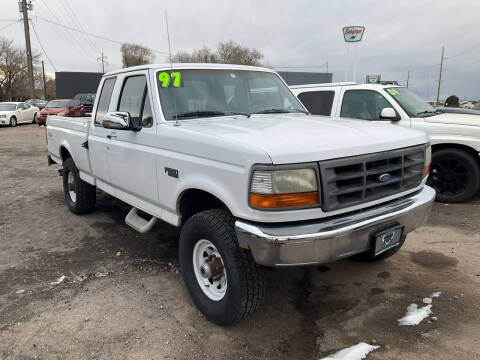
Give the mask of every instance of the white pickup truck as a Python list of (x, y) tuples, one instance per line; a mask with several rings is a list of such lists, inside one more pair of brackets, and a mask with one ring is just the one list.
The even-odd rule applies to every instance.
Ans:
[(422, 132), (385, 125), (377, 126), (352, 120), (322, 120), (310, 115), (277, 74), (266, 68), (212, 64), (166, 64), (128, 68), (103, 75), (91, 118), (68, 118), (49, 116), (46, 127), (49, 163), (62, 164), (63, 185), (67, 206), (76, 215), (94, 210), (96, 187), (133, 206), (124, 221), (140, 232), (149, 231), (158, 219), (182, 228), (179, 241), (179, 261), (186, 286), (195, 303), (207, 318), (216, 324), (229, 325), (238, 322), (257, 309), (264, 295), (265, 280), (262, 266), (287, 266), (319, 264), (353, 256), (369, 261), (387, 258), (398, 251), (408, 233), (424, 223), (436, 193), (426, 183), (430, 158), (429, 137)]
[(429, 179), (427, 184), (433, 187), (437, 193), (436, 200), (442, 202), (461, 202), (469, 200), (480, 191), (480, 116), (467, 114), (451, 113), (445, 113), (432, 107), (422, 99), (405, 87), (394, 85), (343, 83), (336, 84), (315, 84), (291, 86), (292, 90), (312, 114), (346, 118), (360, 119), (378, 123), (390, 122), (397, 125), (424, 131), (430, 136), (432, 148), (432, 160)]

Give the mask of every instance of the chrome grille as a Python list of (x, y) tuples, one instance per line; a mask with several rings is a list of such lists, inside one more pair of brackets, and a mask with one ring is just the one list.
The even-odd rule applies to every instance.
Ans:
[(425, 145), (352, 157), (319, 162), (323, 195), (322, 207), (325, 212), (349, 207), (387, 197), (417, 187), (422, 182), (425, 159)]

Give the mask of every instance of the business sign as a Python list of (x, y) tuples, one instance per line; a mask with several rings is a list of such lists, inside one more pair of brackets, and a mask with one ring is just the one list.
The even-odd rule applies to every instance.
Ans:
[(367, 75), (366, 78), (366, 83), (369, 84), (379, 84), (381, 79), (381, 75)]
[(365, 26), (350, 26), (348, 27), (344, 27), (343, 29), (343, 33), (345, 42), (357, 42), (361, 41), (365, 30)]

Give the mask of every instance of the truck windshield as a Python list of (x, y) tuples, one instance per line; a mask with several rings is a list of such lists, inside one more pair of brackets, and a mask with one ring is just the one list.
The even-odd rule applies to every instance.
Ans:
[(16, 108), (16, 104), (0, 103), (0, 111), (14, 111)]
[(291, 113), (298, 112), (307, 113), (300, 103), (276, 74), (262, 71), (205, 69), (190, 69), (186, 70), (158, 71), (156, 77), (162, 108), (166, 120), (187, 119), (220, 116), (224, 115), (241, 114), (248, 116), (253, 113)]
[(398, 87), (391, 88), (386, 88), (385, 91), (391, 95), (394, 99), (405, 111), (410, 117), (421, 117), (432, 116), (439, 113), (439, 112), (431, 106), (424, 100), (417, 95), (406, 88)]

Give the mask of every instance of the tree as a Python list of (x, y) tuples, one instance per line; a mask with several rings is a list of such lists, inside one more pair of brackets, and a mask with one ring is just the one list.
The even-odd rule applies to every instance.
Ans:
[(121, 52), (122, 56), (123, 68), (128, 67), (153, 63), (155, 56), (152, 50), (146, 47), (137, 44), (131, 43), (123, 43), (121, 46)]
[(459, 107), (459, 98), (455, 95), (450, 95), (446, 100), (444, 106), (449, 107)]
[(192, 53), (184, 52), (178, 52), (173, 56), (172, 61), (176, 62), (209, 63), (222, 63), (229, 64), (252, 65), (257, 66), (262, 65), (260, 61), (264, 56), (257, 50), (242, 46), (232, 41), (228, 41), (223, 43), (222, 42), (218, 44), (215, 52), (205, 46), (201, 49), (192, 51)]
[[(28, 84), (26, 81), (27, 73), (27, 60), (25, 50), (14, 45), (13, 40), (9, 40), (4, 38), (0, 38), (0, 101), (9, 100), (13, 98), (24, 98)], [(34, 64), (38, 63), (39, 54), (37, 53), (32, 54), (32, 59)]]

